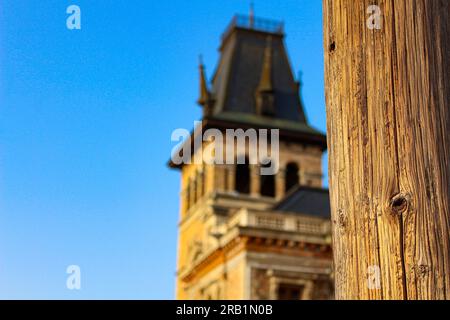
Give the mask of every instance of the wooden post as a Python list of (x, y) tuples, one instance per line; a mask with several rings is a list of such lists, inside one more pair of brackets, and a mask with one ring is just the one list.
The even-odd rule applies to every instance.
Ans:
[(324, 0), (324, 18), (325, 72), (327, 106), (330, 183), (337, 299), (450, 299), (450, 53), (450, 0)]

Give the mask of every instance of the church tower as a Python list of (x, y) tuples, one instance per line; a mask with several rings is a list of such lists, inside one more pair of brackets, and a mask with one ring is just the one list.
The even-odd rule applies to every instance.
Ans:
[[(223, 35), (220, 50), (220, 59), (215, 73), (209, 83), (202, 60), (199, 67), (200, 85), (198, 104), (203, 108), (203, 119), (185, 143), (193, 145), (196, 140), (205, 148), (210, 142), (202, 140), (204, 131), (211, 129), (225, 133), (229, 129), (279, 129), (279, 151), (276, 158), (278, 170), (275, 175), (261, 175), (261, 164), (250, 163), (246, 149), (241, 156), (247, 161), (230, 164), (210, 164), (194, 161), (177, 165), (171, 161), (169, 165), (181, 171), (181, 196), (176, 293), (177, 299), (327, 299), (332, 297), (330, 215), (328, 191), (322, 188), (322, 156), (326, 148), (326, 136), (308, 125), (300, 97), (301, 83), (294, 78), (284, 43), (284, 28), (282, 23), (251, 17), (235, 16)], [(191, 152), (190, 157), (196, 158), (203, 149), (188, 148)]]

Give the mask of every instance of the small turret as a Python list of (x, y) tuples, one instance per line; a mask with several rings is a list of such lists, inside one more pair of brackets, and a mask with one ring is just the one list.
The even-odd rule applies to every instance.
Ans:
[(213, 104), (213, 100), (210, 92), (208, 88), (207, 81), (205, 73), (205, 68), (202, 59), (200, 55), (199, 62), (200, 84), (200, 96), (198, 100), (198, 104), (203, 107), (203, 115), (206, 116), (210, 116), (212, 111)]

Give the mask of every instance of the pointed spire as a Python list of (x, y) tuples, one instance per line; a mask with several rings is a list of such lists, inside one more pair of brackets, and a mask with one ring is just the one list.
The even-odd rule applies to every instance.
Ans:
[(270, 35), (267, 40), (266, 47), (264, 52), (264, 56), (263, 67), (260, 82), (258, 87), (258, 91), (271, 91), (273, 90), (272, 79), (272, 57), (273, 53), (272, 44), (272, 38)]
[(203, 62), (202, 56), (200, 54), (199, 59), (199, 64), (200, 84), (200, 96), (198, 100), (198, 103), (203, 106), (208, 102), (209, 98), (209, 94), (205, 72), (205, 68)]
[(200, 54), (199, 58), (199, 62), (200, 84), (200, 96), (198, 100), (198, 104), (204, 107), (204, 115), (209, 115), (211, 107), (212, 107), (212, 101), (211, 94), (208, 88), (206, 76), (205, 71), (205, 66), (204, 66), (202, 57)]

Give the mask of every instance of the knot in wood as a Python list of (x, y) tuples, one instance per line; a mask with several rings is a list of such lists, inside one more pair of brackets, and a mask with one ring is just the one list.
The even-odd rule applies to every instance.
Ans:
[(429, 273), (430, 269), (427, 265), (421, 264), (419, 265), (418, 266), (418, 273), (419, 277), (424, 277)]
[(329, 52), (332, 53), (336, 50), (336, 43), (333, 41), (332, 41), (329, 47)]
[(410, 200), (409, 199), (408, 195), (404, 194), (397, 194), (391, 199), (390, 203), (390, 207), (393, 213), (399, 215), (403, 213), (408, 210)]
[(342, 209), (339, 209), (338, 212), (338, 224), (341, 229), (345, 229), (347, 224), (347, 220), (345, 215), (344, 214)]

